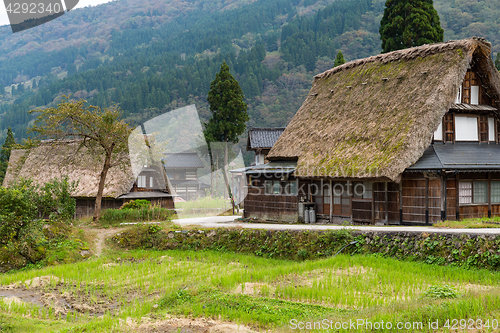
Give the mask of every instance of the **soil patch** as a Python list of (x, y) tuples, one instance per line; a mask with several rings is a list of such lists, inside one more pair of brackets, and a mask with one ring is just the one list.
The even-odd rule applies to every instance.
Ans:
[(131, 332), (151, 333), (155, 332), (170, 333), (175, 333), (179, 332), (186, 333), (258, 333), (255, 331), (246, 326), (241, 325), (237, 325), (233, 323), (228, 323), (202, 318), (193, 319), (183, 318), (171, 318), (164, 320), (155, 321), (150, 318), (143, 317), (140, 323), (135, 322), (129, 318), (126, 320), (120, 322), (122, 329), (126, 332)]
[(93, 316), (99, 316), (108, 311), (112, 312), (118, 309), (119, 304), (108, 299), (104, 292), (105, 285), (91, 284), (82, 284), (78, 285), (74, 284), (66, 284), (63, 280), (53, 276), (43, 276), (41, 277), (36, 277), (23, 283), (18, 283), (5, 286), (0, 286), (0, 295), (6, 302), (19, 301), (25, 302), (53, 309), (56, 316), (62, 316), (72, 312), (84, 313)]

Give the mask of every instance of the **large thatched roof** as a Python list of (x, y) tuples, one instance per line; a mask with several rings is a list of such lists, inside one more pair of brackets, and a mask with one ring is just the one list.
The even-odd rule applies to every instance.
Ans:
[(271, 161), (297, 159), (296, 175), (306, 177), (359, 178), (383, 178), (398, 181), (402, 172), (417, 161), (431, 142), (433, 134), (443, 116), (454, 102), (460, 85), (469, 65), (479, 69), (486, 76), (481, 79), (495, 102), (500, 94), (500, 77), (494, 66), (490, 56), (490, 44), (479, 38), (472, 38), (463, 40), (422, 46), (388, 53), (347, 63), (316, 76), (308, 97), (272, 149), (268, 157)]
[[(99, 178), (103, 162), (91, 154), (86, 147), (80, 147), (80, 141), (66, 141), (62, 142), (48, 141), (42, 143), (37, 147), (27, 150), (12, 150), (8, 168), (3, 185), (8, 187), (11, 182), (21, 178), (30, 178), (39, 184), (43, 184), (55, 178), (60, 179), (67, 175), (70, 181), (78, 181), (78, 186), (73, 197), (97, 197)], [(129, 160), (125, 158), (126, 162), (119, 166), (113, 167), (108, 171), (103, 196), (115, 198), (130, 191), (135, 181)]]

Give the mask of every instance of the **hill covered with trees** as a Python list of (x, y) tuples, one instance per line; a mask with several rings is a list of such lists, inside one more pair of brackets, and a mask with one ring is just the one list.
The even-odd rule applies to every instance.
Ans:
[[(248, 104), (249, 124), (255, 126), (285, 126), (303, 102), (309, 88), (313, 76), (332, 67), (337, 53), (340, 49), (347, 61), (378, 54), (381, 50), (379, 29), (385, 2), (381, 0), (275, 0), (179, 1), (119, 0), (96, 7), (75, 10), (47, 24), (15, 34), (10, 33), (7, 26), (0, 29), (0, 82), (5, 88), (1, 97), (0, 114), (0, 129), (4, 137), (10, 125), (18, 139), (27, 136), (27, 127), (33, 116), (26, 111), (40, 107), (53, 106), (65, 95), (86, 99), (90, 104), (106, 107), (114, 103), (123, 108), (125, 118), (133, 124), (137, 124), (161, 113), (188, 104), (195, 103), (203, 120), (207, 121), (209, 114), (206, 98), (210, 84), (223, 61), (228, 63), (234, 76), (240, 83)], [(472, 2), (438, 0), (433, 2), (439, 14), (446, 40), (464, 38), (476, 35), (487, 38), (493, 45), (494, 53), (500, 51), (499, 20), (500, 10), (493, 0)]]

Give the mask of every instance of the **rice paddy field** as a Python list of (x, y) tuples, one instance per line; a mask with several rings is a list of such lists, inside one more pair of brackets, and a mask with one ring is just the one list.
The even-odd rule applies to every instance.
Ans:
[(467, 270), (462, 268), (401, 261), (376, 256), (340, 255), (326, 259), (302, 262), (266, 259), (249, 255), (204, 251), (135, 251), (117, 252), (109, 251), (106, 255), (77, 263), (16, 272), (0, 276), (0, 306), (0, 332), (307, 332), (368, 332), (375, 331), (442, 332), (451, 331), (488, 332), (498, 331), (500, 316), (500, 273), (486, 270)]

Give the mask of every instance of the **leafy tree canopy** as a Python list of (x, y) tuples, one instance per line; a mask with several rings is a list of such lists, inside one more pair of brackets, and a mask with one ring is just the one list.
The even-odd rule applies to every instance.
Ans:
[(432, 0), (386, 0), (386, 6), (379, 30), (382, 42), (382, 52), (388, 52), (431, 43), (442, 42), (444, 30), (440, 27), (440, 20), (436, 10), (434, 8)]
[(500, 71), (500, 52), (498, 52), (496, 56), (495, 65), (495, 67), (498, 68), (496, 69)]
[(86, 101), (82, 100), (76, 101), (64, 100), (55, 108), (40, 109), (29, 111), (39, 113), (34, 125), (30, 130), (42, 136), (58, 140), (73, 138), (82, 139), (82, 145), (85, 145), (91, 152), (93, 156), (99, 159), (104, 158), (104, 161), (98, 160), (102, 165), (102, 170), (100, 176), (95, 206), (94, 221), (98, 221), (100, 214), (102, 197), (107, 173), (111, 167), (121, 164), (127, 159), (128, 145), (128, 138), (131, 132), (131, 127), (121, 119), (121, 112), (117, 107), (112, 107), (102, 110), (98, 107), (92, 106), (86, 106)]
[(339, 51), (336, 56), (333, 67), (336, 67), (345, 63), (346, 62), (343, 55), (341, 51)]
[(245, 123), (250, 119), (247, 113), (247, 105), (244, 101), (244, 96), (237, 80), (231, 75), (229, 67), (225, 61), (221, 65), (220, 70), (211, 84), (207, 99), (210, 105), (210, 109), (212, 116), (205, 125), (205, 137), (208, 142), (229, 142), (238, 143), (238, 136), (244, 132), (246, 127)]

